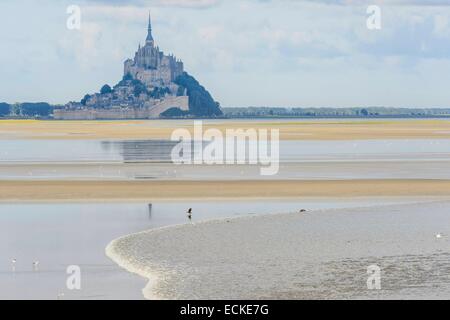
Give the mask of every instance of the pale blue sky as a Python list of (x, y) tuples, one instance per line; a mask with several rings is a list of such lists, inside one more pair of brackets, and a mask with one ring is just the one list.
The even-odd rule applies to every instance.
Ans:
[[(98, 0), (83, 1), (24, 0), (1, 0), (0, 5), (1, 75), (0, 100), (12, 103), (22, 101), (48, 101), (54, 103), (65, 103), (70, 100), (80, 100), (85, 93), (94, 93), (105, 83), (114, 84), (122, 77), (124, 59), (133, 57), (139, 43), (145, 40), (148, 9), (152, 10), (154, 37), (161, 49), (167, 53), (173, 53), (184, 61), (186, 70), (197, 78), (223, 106), (277, 106), (296, 107), (347, 106), (450, 107), (450, 0), (393, 0), (389, 1), (341, 0), (310, 1), (306, 0), (155, 0), (114, 1)], [(382, 29), (375, 31), (366, 29), (366, 9), (368, 4), (378, 3), (382, 10)], [(81, 31), (68, 30), (66, 8), (73, 4), (80, 5), (82, 12)]]

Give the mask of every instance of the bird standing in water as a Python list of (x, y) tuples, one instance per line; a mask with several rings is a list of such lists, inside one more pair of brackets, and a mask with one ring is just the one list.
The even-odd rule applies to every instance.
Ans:
[(188, 219), (191, 220), (192, 220), (192, 208), (189, 208), (187, 212)]
[(16, 270), (16, 263), (17, 261), (14, 257), (11, 261), (12, 265), (12, 271), (15, 272)]
[(149, 203), (148, 206), (149, 219), (151, 219), (152, 215), (152, 203)]

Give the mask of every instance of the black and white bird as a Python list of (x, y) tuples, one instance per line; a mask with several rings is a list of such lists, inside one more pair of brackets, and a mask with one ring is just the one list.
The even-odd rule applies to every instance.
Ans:
[(187, 215), (190, 221), (192, 218), (192, 208), (189, 208), (187, 212)]
[(33, 270), (36, 271), (38, 270), (39, 261), (35, 261), (31, 264), (33, 265)]

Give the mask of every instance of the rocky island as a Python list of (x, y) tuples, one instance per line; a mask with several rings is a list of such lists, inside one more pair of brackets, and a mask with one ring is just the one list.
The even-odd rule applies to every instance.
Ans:
[(133, 59), (127, 59), (124, 63), (124, 74), (122, 80), (112, 87), (104, 85), (98, 93), (85, 95), (79, 102), (70, 102), (64, 106), (54, 110), (54, 118), (60, 120), (128, 119), (143, 119), (165, 117), (214, 117), (222, 115), (219, 103), (215, 101), (206, 89), (184, 70), (183, 62), (172, 55), (165, 55), (155, 44), (152, 33), (151, 18), (149, 14), (148, 31), (144, 47), (140, 45)]

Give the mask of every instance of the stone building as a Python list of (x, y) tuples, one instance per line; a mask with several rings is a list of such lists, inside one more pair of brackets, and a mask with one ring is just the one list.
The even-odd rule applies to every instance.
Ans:
[(134, 58), (135, 59), (127, 59), (124, 64), (124, 75), (130, 74), (133, 78), (141, 81), (149, 87), (168, 87), (173, 86), (176, 78), (183, 73), (183, 62), (172, 55), (165, 55), (155, 44), (152, 34), (151, 18), (149, 14), (148, 32), (144, 47), (139, 46)]
[(129, 119), (156, 118), (165, 111), (172, 108), (177, 108), (183, 111), (189, 111), (189, 98), (185, 90), (180, 90), (179, 86), (174, 82), (177, 77), (183, 74), (184, 69), (183, 63), (172, 55), (166, 55), (156, 46), (152, 34), (151, 18), (149, 14), (147, 38), (144, 47), (140, 45), (133, 59), (127, 59), (124, 63), (124, 78), (110, 90), (85, 96), (81, 102), (70, 102), (63, 108), (54, 110), (54, 119), (78, 119)]

